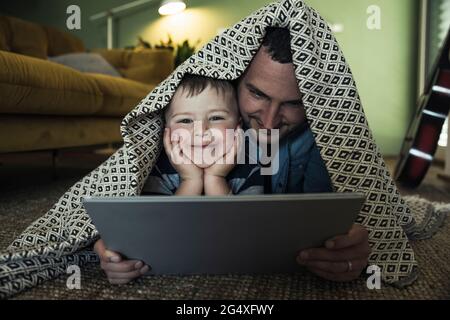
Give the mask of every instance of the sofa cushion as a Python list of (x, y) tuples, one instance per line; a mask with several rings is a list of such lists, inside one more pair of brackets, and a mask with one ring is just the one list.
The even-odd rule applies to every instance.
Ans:
[(7, 21), (6, 17), (0, 15), (0, 50), (6, 51), (10, 51), (9, 42), (10, 34), (11, 34), (8, 22)]
[(118, 69), (121, 68), (125, 68), (128, 64), (129, 60), (129, 56), (132, 52), (131, 50), (115, 49), (94, 49), (90, 51), (101, 55), (113, 66)]
[(55, 56), (73, 52), (82, 52), (86, 50), (82, 41), (71, 33), (59, 30), (52, 27), (44, 26), (17, 18), (6, 16), (0, 16), (0, 50), (13, 52), (38, 58), (45, 59), (49, 56)]
[(1, 28), (0, 33), (5, 33), (4, 39), (5, 43), (3, 45), (7, 51), (43, 59), (47, 58), (47, 53), (48, 41), (47, 36), (43, 28), (36, 24), (17, 18), (1, 16), (0, 19), (1, 20), (0, 27)]
[(89, 117), (77, 116), (67, 117), (63, 116), (9, 115), (0, 115), (0, 137), (6, 137), (13, 136), (15, 139), (0, 139), (0, 153), (38, 150), (55, 149), (84, 146), (97, 145), (109, 143), (122, 143), (122, 137), (120, 131), (120, 126), (121, 118), (101, 117)]
[(73, 68), (79, 71), (84, 72), (97, 73), (104, 74), (116, 77), (122, 77), (120, 73), (111, 65), (99, 54), (93, 53), (71, 53), (53, 57), (49, 57), (48, 60), (57, 63)]
[(85, 48), (83, 42), (78, 38), (72, 34), (67, 32), (62, 31), (48, 26), (43, 26), (47, 36), (48, 42), (48, 48), (47, 55), (51, 57), (65, 54), (70, 53), (84, 52)]
[(95, 81), (103, 94), (103, 103), (100, 109), (95, 115), (110, 116), (118, 116), (123, 117), (133, 109), (156, 85), (147, 85), (142, 83), (127, 79), (111, 77), (106, 75), (99, 74), (87, 73), (86, 76)]
[(8, 52), (0, 51), (0, 97), (0, 113), (25, 114), (72, 115), (92, 115), (101, 109), (103, 101), (103, 96), (95, 80), (76, 70), (48, 61)]
[(130, 50), (125, 50), (115, 49), (111, 50), (103, 49), (95, 49), (94, 52), (99, 53), (126, 78), (153, 85), (157, 85), (173, 71), (174, 67), (174, 59), (172, 51), (164, 49), (148, 49), (138, 52)]

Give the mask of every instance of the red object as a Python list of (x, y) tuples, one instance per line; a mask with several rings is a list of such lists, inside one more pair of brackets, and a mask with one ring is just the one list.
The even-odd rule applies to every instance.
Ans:
[(422, 97), (417, 113), (410, 126), (405, 139), (401, 150), (400, 159), (395, 170), (394, 176), (397, 181), (408, 186), (413, 187), (420, 185), (430, 166), (438, 145), (440, 134), (445, 121), (450, 109), (450, 63), (449, 59), (450, 47), (450, 29), (438, 59), (434, 67), (434, 71), (431, 76), (431, 81), (428, 82), (427, 91)]

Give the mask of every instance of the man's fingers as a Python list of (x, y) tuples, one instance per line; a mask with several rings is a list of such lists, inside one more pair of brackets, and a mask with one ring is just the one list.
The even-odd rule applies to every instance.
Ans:
[(339, 274), (330, 273), (317, 268), (308, 268), (311, 272), (320, 277), (324, 279), (336, 282), (345, 282), (355, 280), (360, 276), (360, 273), (356, 272), (347, 273)]
[(101, 261), (101, 268), (106, 272), (131, 272), (140, 269), (144, 266), (143, 262), (135, 260), (128, 260), (118, 263), (114, 263)]
[(106, 247), (103, 240), (99, 239), (94, 245), (94, 250), (99, 256), (102, 261), (107, 262), (119, 262), (122, 260), (120, 254), (117, 253), (106, 249)]
[(99, 255), (102, 260), (105, 253), (106, 249), (106, 248), (103, 240), (101, 239), (98, 239), (94, 245), (94, 251)]
[(122, 260), (122, 259), (121, 255), (117, 253), (106, 249), (104, 253), (105, 260), (108, 262), (117, 263), (121, 262)]
[(367, 260), (363, 259), (351, 261), (352, 266), (350, 271), (349, 262), (340, 262), (318, 261), (298, 261), (299, 264), (306, 266), (309, 268), (319, 269), (319, 270), (330, 273), (344, 273), (361, 272), (367, 265)]
[(113, 280), (126, 279), (131, 280), (141, 276), (148, 272), (150, 268), (147, 266), (145, 266), (140, 269), (127, 272), (107, 272), (107, 276), (109, 280)]
[(348, 234), (344, 235), (340, 235), (329, 240), (325, 244), (326, 248), (335, 250), (340, 249), (351, 247), (357, 245), (361, 243), (368, 242), (368, 233), (366, 229), (360, 225), (354, 224)]
[(109, 272), (107, 273), (107, 277), (109, 281), (114, 280), (126, 280), (130, 281), (140, 276), (141, 276), (140, 270), (133, 270), (135, 271), (127, 272)]
[(108, 278), (109, 283), (111, 284), (118, 285), (122, 285), (127, 284), (133, 280), (134, 279), (122, 279)]
[(298, 258), (301, 260), (312, 261), (324, 261), (337, 262), (358, 260), (367, 259), (370, 253), (370, 246), (366, 243), (360, 243), (362, 244), (348, 248), (337, 250), (333, 249), (321, 248), (315, 248), (304, 250), (301, 252)]

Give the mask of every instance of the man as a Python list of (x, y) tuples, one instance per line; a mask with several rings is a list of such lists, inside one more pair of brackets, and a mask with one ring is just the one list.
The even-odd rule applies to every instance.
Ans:
[[(241, 115), (247, 127), (257, 130), (262, 129), (278, 129), (280, 137), (280, 168), (270, 181), (272, 193), (294, 193), (331, 192), (332, 188), (330, 179), (326, 168), (315, 144), (313, 135), (308, 127), (305, 113), (295, 75), (290, 45), (290, 35), (288, 29), (276, 28), (269, 28), (262, 45), (252, 62), (238, 83), (238, 99)], [(338, 236), (326, 242), (325, 247), (306, 250), (300, 253), (297, 258), (298, 263), (307, 267), (310, 271), (323, 278), (334, 281), (350, 281), (358, 278), (367, 265), (370, 249), (367, 230), (359, 224), (354, 224), (348, 234)], [(263, 143), (271, 139), (264, 139)]]
[[(315, 144), (314, 138), (307, 124), (305, 112), (295, 77), (290, 48), (290, 35), (286, 29), (276, 28), (269, 28), (262, 46), (238, 83), (238, 102), (242, 118), (247, 128), (260, 129), (278, 129), (280, 137), (279, 160), (281, 165), (277, 173), (269, 179), (270, 193), (329, 192), (333, 191), (328, 173)], [(355, 223), (347, 235), (340, 235), (326, 242), (326, 247), (309, 249), (299, 253), (297, 260), (299, 264), (305, 266), (313, 273), (323, 278), (334, 281), (350, 281), (358, 278), (367, 265), (370, 249), (368, 241), (368, 231), (362, 226)], [(142, 262), (122, 260), (119, 255), (106, 249), (103, 241), (98, 240), (94, 248), (101, 258), (101, 265), (111, 283), (119, 284), (126, 283), (149, 270)], [(260, 142), (268, 142), (271, 140), (259, 135)]]

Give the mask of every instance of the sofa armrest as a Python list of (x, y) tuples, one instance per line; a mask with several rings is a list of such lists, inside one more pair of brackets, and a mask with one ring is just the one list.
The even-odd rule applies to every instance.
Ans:
[(148, 49), (141, 51), (135, 51), (123, 49), (114, 49), (110, 50), (106, 49), (96, 49), (91, 51), (100, 54), (126, 78), (145, 83), (154, 85), (158, 84), (166, 78), (174, 69), (174, 57), (172, 51), (164, 49)]
[(103, 94), (95, 80), (71, 68), (48, 61), (10, 52), (0, 51), (0, 113), (19, 114), (62, 115), (93, 115), (102, 108)]

